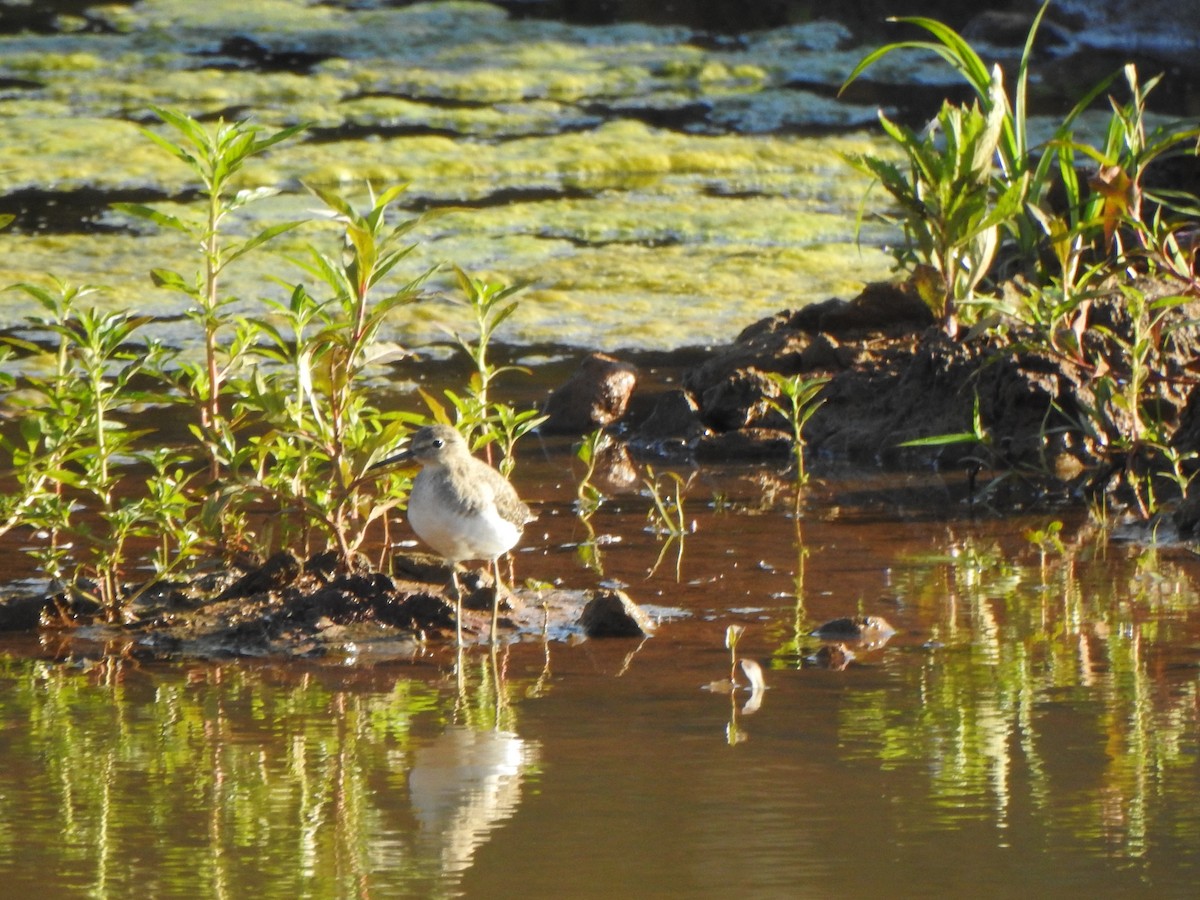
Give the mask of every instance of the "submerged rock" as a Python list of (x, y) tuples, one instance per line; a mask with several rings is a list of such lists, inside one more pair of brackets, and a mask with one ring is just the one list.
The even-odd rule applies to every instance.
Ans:
[(663, 455), (673, 455), (680, 452), (690, 452), (708, 431), (699, 416), (699, 405), (688, 391), (681, 389), (671, 389), (661, 396), (649, 415), (637, 428), (631, 437), (630, 443), (636, 450)]
[(588, 601), (579, 618), (579, 622), (586, 636), (593, 638), (606, 637), (648, 637), (654, 630), (654, 624), (648, 615), (622, 591), (611, 590), (598, 593)]
[(855, 641), (871, 647), (880, 647), (895, 634), (895, 629), (883, 618), (879, 616), (841, 617), (827, 621), (809, 633), (824, 640), (841, 642), (848, 641)]

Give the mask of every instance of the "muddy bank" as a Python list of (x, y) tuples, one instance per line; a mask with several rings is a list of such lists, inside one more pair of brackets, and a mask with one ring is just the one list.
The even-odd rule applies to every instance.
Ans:
[[(382, 574), (360, 559), (351, 571), (340, 570), (331, 552), (302, 560), (285, 550), (264, 561), (215, 566), (209, 571), (129, 589), (130, 597), (119, 622), (107, 622), (101, 610), (68, 595), (8, 597), (0, 607), (0, 631), (52, 630), (83, 640), (120, 648), (122, 654), (137, 658), (326, 657), (411, 658), (426, 645), (455, 642), (455, 604), (447, 595), (448, 568), (434, 557), (418, 553), (396, 556), (392, 575)], [(652, 635), (658, 626), (654, 618), (618, 589), (569, 590), (549, 586), (504, 591), (496, 636), (490, 634), (493, 587), (484, 568), (462, 574), (464, 642), (471, 644), (533, 639), (562, 641), (612, 637), (643, 638)]]
[[(622, 405), (630, 411), (616, 423), (597, 415), (589, 424), (622, 434), (635, 454), (650, 458), (696, 461), (786, 460), (792, 451), (789, 424), (776, 406), (786, 402), (768, 374), (828, 379), (819, 406), (804, 431), (811, 462), (909, 469), (966, 469), (1009, 494), (997, 498), (1000, 506), (1041, 501), (1092, 502), (1102, 497), (1116, 509), (1137, 507), (1139, 500), (1127, 490), (1132, 479), (1151, 477), (1154, 453), (1168, 447), (1185, 461), (1200, 450), (1200, 425), (1194, 388), (1200, 339), (1197, 302), (1182, 302), (1153, 328), (1153, 367), (1137, 420), (1128, 405), (1114, 401), (1110, 392), (1129, 381), (1131, 363), (1127, 351), (1137, 326), (1121, 291), (1096, 298), (1064, 335), (1049, 342), (1030, 327), (1017, 323), (952, 338), (936, 323), (910, 283), (872, 284), (850, 302), (836, 299), (777, 314), (750, 325), (733, 342), (685, 368), (679, 385), (639, 396), (640, 385)], [(579, 371), (595, 373), (595, 396), (607, 397), (613, 389), (609, 377), (627, 378), (626, 363), (615, 359), (608, 375), (597, 373), (594, 356)], [(1148, 302), (1183, 291), (1184, 285), (1158, 281), (1137, 285)], [(1160, 500), (1179, 501), (1176, 483), (1164, 478), (1154, 485)], [(578, 385), (578, 373), (568, 388), (579, 406), (600, 407)], [(957, 439), (914, 446), (909, 442), (948, 436)], [(559, 406), (557, 394), (546, 407), (551, 412)], [(1158, 442), (1145, 439), (1151, 425)]]

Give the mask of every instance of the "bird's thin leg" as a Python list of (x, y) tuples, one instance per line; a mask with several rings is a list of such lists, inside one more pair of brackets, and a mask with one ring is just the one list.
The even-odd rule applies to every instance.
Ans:
[(456, 566), (451, 564), (451, 589), (454, 595), (456, 606), (456, 630), (457, 646), (460, 648), (464, 646), (462, 627), (462, 592), (458, 585)]
[(498, 624), (498, 611), (502, 586), (499, 562), (498, 558), (492, 561), (494, 577), (494, 594), (493, 599), (492, 622), (490, 636), (492, 644), (496, 643), (496, 639)]

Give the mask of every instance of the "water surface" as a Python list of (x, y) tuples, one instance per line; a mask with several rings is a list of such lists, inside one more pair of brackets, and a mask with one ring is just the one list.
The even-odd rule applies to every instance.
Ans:
[[(430, 646), (412, 656), (289, 661), (155, 661), (52, 635), (6, 643), (1, 668), (0, 864), (10, 891), (48, 896), (365, 896), (780, 897), (858, 893), (890, 896), (1187, 895), (1197, 878), (1200, 771), (1197, 563), (1189, 551), (1108, 545), (1076, 516), (1065, 516), (1066, 550), (1042, 556), (1021, 532), (1047, 523), (1048, 515), (1000, 519), (964, 503), (964, 486), (929, 476), (873, 476), (809, 486), (794, 518), (789, 483), (772, 469), (701, 471), (684, 499), (696, 530), (656, 569), (661, 543), (645, 531), (646, 497), (614, 491), (590, 523), (600, 539), (602, 573), (578, 545), (589, 534), (572, 512), (564, 458), (524, 461), (522, 489), (542, 514), (516, 561), (518, 575), (582, 586), (613, 579), (664, 620), (650, 640), (543, 641), (535, 635), (495, 649)], [(887, 617), (898, 633), (839, 672), (815, 666), (814, 623), (859, 612)], [(751, 695), (713, 690), (731, 667), (723, 636), (730, 623), (746, 627), (738, 653), (764, 665), (768, 687), (756, 712), (744, 708)]]

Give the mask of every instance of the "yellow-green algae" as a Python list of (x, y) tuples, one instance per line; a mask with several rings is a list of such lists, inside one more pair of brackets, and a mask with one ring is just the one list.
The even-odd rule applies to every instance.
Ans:
[[(147, 0), (134, 6), (102, 9), (117, 33), (0, 37), (0, 75), (39, 80), (42, 87), (10, 92), (0, 107), (7, 164), (0, 173), (0, 191), (151, 188), (170, 194), (195, 186), (189, 172), (144, 138), (130, 120), (149, 122), (148, 105), (168, 105), (198, 116), (238, 115), (270, 128), (302, 121), (351, 135), (377, 128), (381, 135), (281, 145), (243, 171), (245, 185), (282, 185), (286, 195), (249, 209), (232, 227), (240, 233), (306, 215), (319, 204), (298, 188), (301, 181), (349, 192), (365, 203), (364, 184), (410, 183), (413, 200), (443, 204), (484, 202), (485, 207), (432, 220), (415, 233), (424, 243), (406, 263), (405, 275), (449, 261), (481, 274), (530, 284), (519, 314), (505, 326), (508, 339), (607, 346), (670, 346), (726, 340), (757, 316), (835, 294), (850, 295), (866, 280), (886, 276), (888, 263), (876, 231), (859, 247), (853, 225), (865, 183), (840, 161), (839, 153), (879, 152), (877, 139), (863, 135), (815, 138), (770, 134), (772, 128), (863, 121), (868, 113), (781, 87), (836, 43), (827, 27), (751, 35), (745, 50), (711, 51), (688, 43), (689, 31), (640, 25), (594, 28), (509, 19), (501, 9), (483, 3), (429, 3), (394, 9), (351, 10), (287, 0), (259, 3)], [(47, 272), (75, 281), (110, 284), (112, 306), (177, 313), (185, 301), (149, 286), (151, 265), (193, 273), (198, 259), (179, 235), (138, 229), (136, 233), (30, 235), (0, 232), (0, 282), (37, 279)], [(269, 51), (335, 54), (303, 73), (208, 67), (206, 61), (229, 35), (249, 35)], [(224, 289), (242, 299), (234, 309), (251, 312), (260, 296), (282, 296), (271, 276), (295, 280), (299, 272), (280, 257), (264, 253), (242, 259), (228, 273)], [(436, 301), (398, 313), (391, 336), (407, 343), (439, 338), (441, 321), (466, 326), (454, 306)], [(696, 104), (711, 107), (710, 122), (686, 133), (606, 113), (608, 109), (643, 110), (648, 117)], [(298, 255), (308, 239), (336, 249), (335, 230), (327, 223), (288, 234), (276, 251)], [(1, 301), (9, 322), (29, 310), (15, 294)], [(168, 323), (159, 329), (175, 342), (186, 342), (186, 324)], [(385, 137), (389, 129), (448, 131), (449, 135)], [(503, 191), (513, 191), (516, 201), (487, 205)], [(529, 189), (547, 193), (547, 200), (520, 201)]]

